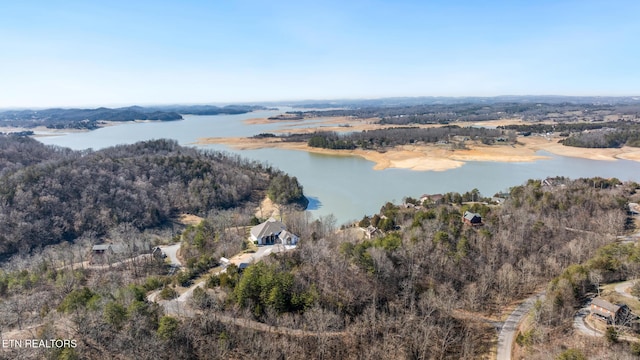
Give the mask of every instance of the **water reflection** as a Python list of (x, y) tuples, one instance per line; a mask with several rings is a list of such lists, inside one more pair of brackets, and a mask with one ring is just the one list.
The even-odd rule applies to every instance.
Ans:
[(309, 202), (308, 205), (307, 210), (312, 211), (320, 209), (322, 206), (322, 202), (316, 197), (310, 196), (306, 196)]

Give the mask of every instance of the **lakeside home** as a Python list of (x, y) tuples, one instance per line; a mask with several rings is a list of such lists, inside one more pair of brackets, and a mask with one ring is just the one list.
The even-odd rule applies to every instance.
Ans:
[(287, 231), (286, 226), (281, 222), (273, 218), (269, 218), (268, 220), (251, 228), (250, 235), (250, 239), (258, 245), (272, 245), (277, 244), (292, 245), (296, 245), (299, 239), (298, 236)]

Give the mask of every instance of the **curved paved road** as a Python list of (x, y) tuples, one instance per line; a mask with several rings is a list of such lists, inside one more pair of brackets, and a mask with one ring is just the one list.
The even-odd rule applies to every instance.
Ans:
[(507, 318), (502, 327), (498, 337), (497, 360), (511, 360), (511, 354), (512, 346), (518, 326), (523, 319), (533, 307), (536, 301), (545, 297), (545, 291), (542, 291), (528, 298), (517, 307)]

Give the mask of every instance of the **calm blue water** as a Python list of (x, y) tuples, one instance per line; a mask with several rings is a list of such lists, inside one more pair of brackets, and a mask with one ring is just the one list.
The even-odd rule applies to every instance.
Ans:
[[(459, 168), (441, 172), (404, 170), (400, 169), (373, 170), (373, 163), (358, 157), (323, 155), (291, 150), (269, 149), (235, 151), (221, 145), (208, 145), (201, 148), (220, 150), (237, 153), (249, 158), (269, 163), (298, 178), (303, 185), (305, 193), (310, 199), (310, 211), (316, 216), (335, 215), (339, 223), (361, 218), (364, 214), (375, 214), (386, 201), (398, 203), (406, 196), (418, 197), (423, 194), (442, 193), (453, 191), (463, 192), (476, 188), (484, 195), (488, 196), (522, 183), (531, 178), (545, 178), (549, 176), (565, 176), (573, 178), (598, 176), (640, 181), (640, 163), (626, 160), (602, 161), (563, 157), (541, 152), (552, 159), (520, 163), (480, 162), (469, 162)], [(243, 121), (247, 119), (274, 116), (281, 111), (261, 111), (242, 115), (188, 116), (182, 121), (126, 124), (104, 128), (89, 132), (37, 138), (44, 143), (79, 149), (98, 149), (114, 145), (161, 138), (173, 138), (183, 145), (192, 145), (200, 137), (245, 137), (264, 132), (278, 132), (295, 125), (309, 127), (303, 122), (286, 122), (274, 124), (247, 125)]]

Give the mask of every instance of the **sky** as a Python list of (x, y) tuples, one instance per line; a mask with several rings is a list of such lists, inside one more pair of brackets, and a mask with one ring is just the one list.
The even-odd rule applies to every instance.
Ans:
[(566, 95), (640, 96), (640, 1), (547, 1), (452, 1), (367, 0), (281, 1), (219, 0), (197, 1), (128, 0), (92, 1), (18, 1), (0, 1), (0, 108), (143, 105), (190, 103), (242, 103), (291, 100), (435, 96)]

